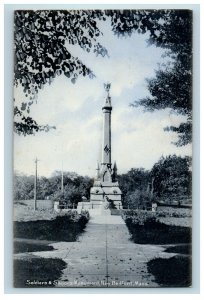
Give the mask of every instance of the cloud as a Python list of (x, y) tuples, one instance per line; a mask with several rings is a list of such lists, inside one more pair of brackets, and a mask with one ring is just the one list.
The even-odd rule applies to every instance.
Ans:
[[(192, 150), (191, 145), (184, 147), (178, 148), (170, 142), (177, 141), (177, 135), (174, 133), (164, 132), (163, 128), (169, 124), (169, 111), (164, 111), (162, 112), (156, 112), (154, 116), (150, 113), (146, 114), (146, 116), (142, 113), (139, 117), (132, 119), (127, 119), (126, 128), (124, 127), (117, 134), (113, 135), (113, 155), (118, 162), (120, 172), (125, 172), (129, 169), (133, 167), (143, 167), (149, 170), (157, 160), (163, 155), (175, 154), (180, 155), (192, 155)], [(179, 117), (175, 115), (175, 122), (178, 122)], [(116, 125), (114, 131), (117, 131)]]
[(106, 82), (111, 82), (112, 86), (111, 90), (112, 96), (120, 96), (120, 95), (124, 89), (132, 89), (134, 86), (143, 82), (145, 77), (153, 76), (156, 66), (165, 50), (154, 46), (148, 47), (146, 41), (148, 34), (141, 35), (135, 34), (127, 38), (118, 38), (111, 30), (110, 20), (106, 22), (99, 22), (102, 31), (104, 31), (104, 35), (99, 38), (99, 40), (108, 50), (109, 57), (96, 56), (94, 53), (88, 53), (76, 45), (70, 45), (67, 43), (66, 45), (70, 52), (81, 59), (94, 73), (96, 75), (96, 79), (101, 85)]
[[(129, 103), (148, 94), (145, 84), (145, 78), (153, 76), (157, 64), (161, 59), (162, 50), (155, 47), (146, 47), (145, 40), (147, 36), (134, 34), (128, 39), (119, 39), (112, 34), (108, 22), (103, 25), (104, 35), (101, 39), (101, 43), (105, 45), (109, 52), (109, 58), (101, 58), (86, 52), (76, 46), (69, 46), (70, 50), (95, 72), (96, 78), (92, 79), (80, 77), (74, 86), (65, 76), (56, 77), (50, 86), (46, 85), (39, 94), (37, 104), (31, 107), (31, 116), (40, 124), (56, 125), (57, 129), (46, 133), (42, 132), (32, 136), (23, 137), (15, 135), (14, 162), (14, 168), (29, 174), (34, 173), (34, 160), (36, 156), (40, 159), (39, 166), (39, 174), (48, 176), (55, 170), (61, 168), (62, 162), (64, 170), (75, 171), (83, 175), (94, 176), (96, 162), (101, 160), (102, 128), (103, 113), (101, 109), (106, 95), (103, 84), (108, 81), (112, 83), (111, 92), (113, 106), (112, 117), (112, 158), (117, 161), (120, 173), (125, 172), (133, 167), (141, 167), (150, 168), (162, 155), (175, 154), (191, 154), (191, 146), (178, 148), (170, 143), (176, 139), (176, 134), (162, 131), (165, 126), (178, 124), (183, 120), (180, 116), (172, 115), (166, 110), (153, 113), (143, 113), (141, 109), (129, 108)], [(15, 89), (16, 102), (21, 103), (25, 97), (21, 88)]]

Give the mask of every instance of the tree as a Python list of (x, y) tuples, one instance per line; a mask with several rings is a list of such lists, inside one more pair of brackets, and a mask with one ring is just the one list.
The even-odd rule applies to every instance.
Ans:
[(148, 42), (149, 44), (153, 43), (157, 46), (168, 50), (167, 54), (171, 59), (170, 63), (157, 71), (155, 78), (148, 80), (148, 88), (152, 97), (136, 101), (133, 106), (143, 105), (145, 109), (152, 110), (164, 108), (168, 107), (172, 108), (175, 112), (185, 114), (188, 119), (186, 123), (181, 124), (178, 128), (174, 127), (170, 127), (166, 129), (178, 132), (180, 139), (176, 145), (182, 145), (188, 143), (191, 138), (191, 77), (192, 45), (191, 41), (192, 25), (192, 15), (191, 11), (185, 10), (108, 10), (102, 11), (98, 10), (52, 11), (16, 11), (14, 20), (15, 24), (15, 57), (14, 82), (16, 86), (22, 85), (25, 93), (28, 99), (20, 108), (15, 105), (14, 113), (17, 118), (15, 122), (15, 131), (20, 134), (32, 134), (40, 130), (50, 130), (50, 125), (38, 125), (34, 119), (25, 116), (25, 111), (29, 113), (30, 107), (36, 99), (38, 92), (46, 84), (51, 83), (54, 78), (63, 74), (69, 78), (74, 84), (79, 76), (85, 76), (94, 77), (94, 73), (80, 60), (67, 50), (66, 43), (77, 44), (85, 51), (89, 52), (92, 51), (99, 55), (105, 56), (109, 52), (97, 40), (102, 33), (99, 29), (97, 21), (105, 21), (110, 18), (113, 32), (118, 36), (124, 35), (129, 36), (135, 32), (142, 34), (149, 32), (150, 36)]
[(118, 174), (118, 178), (119, 184), (124, 195), (125, 195), (129, 192), (132, 192), (138, 189), (142, 190), (146, 190), (148, 185), (149, 179), (149, 171), (146, 170), (142, 168), (133, 168), (125, 174), (119, 175)]
[[(152, 111), (160, 109), (170, 108), (175, 113), (185, 115), (187, 119), (186, 122), (181, 123), (178, 127), (170, 126), (163, 129), (167, 131), (173, 131), (178, 133), (178, 140), (175, 144), (178, 146), (186, 145), (192, 141), (192, 12), (187, 10), (169, 10), (164, 12), (154, 12), (150, 19), (153, 17), (153, 22), (144, 27), (144, 31), (149, 30), (151, 31), (149, 43), (153, 43), (157, 46), (167, 49), (166, 54), (169, 58), (169, 61), (165, 64), (161, 65), (157, 71), (155, 77), (147, 80), (147, 87), (151, 96), (135, 101), (132, 105), (136, 107), (143, 106), (145, 111)], [(143, 22), (148, 21), (144, 19)]]
[(67, 50), (66, 43), (77, 44), (87, 52), (93, 51), (98, 55), (106, 56), (107, 52), (97, 41), (97, 37), (102, 34), (97, 26), (96, 19), (101, 19), (104, 13), (100, 11), (86, 11), (82, 10), (76, 11), (54, 10), (40, 11), (30, 11), (22, 10), (20, 11), (15, 11), (14, 22), (15, 59), (14, 68), (14, 82), (15, 86), (22, 85), (25, 94), (28, 99), (20, 108), (15, 105), (14, 115), (19, 117), (15, 123), (15, 131), (20, 134), (32, 134), (37, 131), (46, 129), (49, 130), (50, 126), (40, 126), (33, 120), (26, 118), (22, 111), (30, 112), (30, 107), (36, 99), (39, 91), (46, 83), (51, 83), (54, 78), (62, 74), (66, 75), (74, 84), (79, 75), (93, 77), (93, 72), (88, 68), (76, 57)]
[(151, 171), (151, 175), (154, 179), (154, 195), (159, 199), (163, 199), (167, 202), (173, 199), (179, 200), (180, 199), (186, 199), (191, 197), (192, 187), (191, 161), (191, 158), (187, 156), (182, 158), (182, 157), (174, 155), (170, 155), (165, 158), (163, 157), (154, 165)]
[(58, 184), (58, 187), (53, 194), (53, 198), (65, 202), (69, 205), (72, 206), (76, 206), (79, 201), (82, 201), (82, 196), (89, 198), (90, 190), (90, 188), (93, 184), (93, 180), (87, 176), (80, 176), (77, 174), (73, 172), (64, 172), (63, 180), (64, 184), (64, 187), (63, 194), (60, 188), (61, 186), (61, 176), (60, 172), (56, 171), (55, 170), (56, 177), (54, 178), (58, 178), (60, 180), (60, 184)]
[(14, 173), (14, 195), (13, 197), (15, 201), (22, 200), (33, 199), (34, 180), (34, 176), (27, 176), (23, 174)]
[[(47, 197), (53, 199), (64, 200), (71, 204), (76, 203), (82, 199), (82, 196), (89, 198), (90, 187), (93, 185), (93, 180), (87, 176), (81, 176), (74, 172), (64, 172), (64, 181), (63, 179), (64, 187), (64, 191), (62, 194), (61, 185), (62, 181), (61, 175), (61, 171), (55, 171), (49, 179), (44, 176), (38, 177), (37, 192), (37, 198), (43, 200)], [(29, 176), (22, 174), (14, 173), (14, 200), (22, 200), (33, 199), (34, 195), (34, 176)]]
[[(43, 131), (47, 132), (51, 129), (56, 129), (56, 127), (54, 126), (44, 125), (40, 125), (32, 118), (28, 116), (25, 116), (21, 110), (16, 106), (14, 108), (14, 114), (15, 118), (14, 125), (14, 129), (18, 134), (29, 135), (36, 133), (34, 132)], [(24, 110), (23, 106), (22, 105), (22, 110)]]
[(38, 199), (42, 199), (40, 200), (46, 199), (46, 198), (51, 196), (53, 194), (54, 190), (53, 186), (51, 184), (50, 180), (44, 176), (42, 176), (38, 179), (37, 188), (37, 193)]
[(147, 191), (149, 180), (150, 180), (149, 171), (146, 170), (142, 168), (133, 168), (125, 174), (119, 175), (118, 176), (119, 185), (122, 191), (123, 195), (123, 207), (136, 208), (137, 208), (143, 204), (146, 206), (145, 201), (146, 203), (147, 197), (148, 199)]
[(151, 207), (152, 199), (150, 194), (147, 190), (135, 189), (136, 190), (127, 193), (123, 206), (128, 208), (131, 209), (147, 209)]

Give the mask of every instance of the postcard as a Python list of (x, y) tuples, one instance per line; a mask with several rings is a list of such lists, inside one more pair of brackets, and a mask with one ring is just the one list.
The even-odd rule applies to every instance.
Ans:
[(18, 288), (131, 288), (192, 287), (192, 281), (192, 112), (192, 10), (184, 9), (95, 9), (59, 10), (14, 10), (14, 176), (13, 199), (14, 214), (13, 221), (13, 287)]

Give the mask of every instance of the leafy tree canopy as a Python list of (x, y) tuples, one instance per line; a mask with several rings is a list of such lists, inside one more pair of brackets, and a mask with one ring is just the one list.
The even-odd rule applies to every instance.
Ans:
[[(191, 158), (187, 156), (183, 157), (172, 155), (165, 157), (161, 157), (157, 163), (155, 163), (151, 170), (145, 170), (142, 168), (139, 169), (133, 168), (126, 173), (118, 176), (119, 184), (124, 196), (123, 203), (124, 207), (135, 208), (146, 206), (153, 200), (163, 200), (168, 203), (175, 199), (176, 200), (186, 201), (191, 199), (192, 189), (192, 185)], [(47, 178), (43, 176), (38, 178), (37, 187), (37, 199), (47, 199), (45, 198), (63, 200), (72, 206), (74, 203), (75, 205), (85, 197), (90, 200), (90, 189), (93, 185), (93, 180), (87, 176), (81, 176), (73, 172), (64, 172), (63, 181), (63, 185), (64, 189), (63, 194), (61, 189), (62, 179), (60, 171), (55, 171), (51, 177)], [(34, 176), (27, 176), (23, 174), (14, 173), (14, 201), (21, 200), (33, 199), (34, 195)]]
[(14, 18), (14, 30), (15, 34), (14, 38), (15, 46), (14, 83), (17, 88), (20, 84), (28, 100), (19, 108), (15, 105), (14, 115), (18, 117), (14, 127), (16, 132), (20, 134), (32, 134), (37, 131), (47, 129), (51, 129), (47, 126), (41, 126), (31, 119), (25, 117), (24, 111), (30, 112), (30, 107), (36, 99), (39, 91), (46, 84), (52, 82), (55, 77), (63, 74), (70, 79), (72, 83), (75, 83), (79, 75), (94, 77), (93, 72), (88, 68), (76, 57), (67, 50), (66, 43), (74, 45), (77, 44), (87, 52), (93, 51), (98, 55), (106, 56), (107, 50), (97, 42), (97, 37), (102, 34), (97, 26), (96, 19), (101, 20), (103, 13), (99, 11), (62, 11), (51, 10), (49, 11), (16, 11)]
[(179, 200), (179, 197), (189, 198), (191, 197), (192, 187), (191, 158), (187, 156), (182, 158), (182, 157), (174, 155), (170, 155), (165, 158), (163, 157), (154, 165), (151, 171), (151, 175), (154, 179), (154, 193), (160, 198), (164, 198), (166, 202), (168, 199), (176, 198), (176, 200)]
[(148, 185), (149, 179), (150, 181), (149, 171), (146, 170), (142, 168), (132, 168), (131, 170), (124, 174), (120, 175), (118, 175), (118, 181), (124, 195), (125, 195), (128, 193), (135, 191), (136, 189), (141, 190), (146, 190)]
[[(58, 200), (62, 198), (66, 201), (71, 204), (76, 203), (82, 199), (82, 196), (89, 198), (89, 194), (90, 188), (93, 184), (93, 180), (87, 176), (81, 176), (76, 173), (72, 172), (64, 172), (63, 181), (64, 192), (62, 196), (61, 186), (62, 182), (61, 171), (55, 171), (51, 177), (47, 178), (43, 176), (39, 177), (37, 181), (37, 199), (42, 199), (42, 200), (47, 198), (52, 199), (58, 199)], [(34, 176), (29, 176), (22, 174), (14, 173), (14, 201), (33, 199), (34, 195)]]
[(15, 57), (14, 80), (15, 86), (22, 85), (26, 96), (28, 100), (19, 107), (14, 108), (14, 113), (17, 118), (15, 124), (15, 131), (20, 134), (32, 134), (37, 131), (50, 129), (49, 125), (43, 126), (39, 125), (35, 121), (25, 116), (24, 112), (29, 113), (30, 107), (36, 99), (38, 92), (46, 83), (50, 84), (55, 77), (64, 74), (74, 84), (79, 76), (85, 76), (94, 77), (94, 72), (87, 67), (78, 57), (68, 51), (66, 44), (79, 45), (83, 50), (88, 52), (92, 51), (98, 55), (106, 56), (108, 52), (106, 48), (98, 42), (98, 38), (102, 33), (98, 26), (98, 20), (103, 21), (111, 17), (111, 24), (113, 32), (119, 36), (123, 35), (128, 36), (135, 32), (143, 34), (149, 32), (150, 36), (148, 42), (149, 43), (168, 50), (166, 54), (172, 59), (168, 65), (163, 65), (156, 73), (155, 78), (147, 80), (147, 86), (151, 96), (134, 102), (133, 106), (142, 106), (147, 110), (170, 108), (177, 113), (187, 115), (187, 123), (183, 123), (178, 127), (170, 127), (165, 130), (172, 130), (179, 133), (179, 140), (177, 145), (184, 145), (191, 141), (191, 119), (192, 115), (191, 100), (191, 79), (192, 45), (191, 37), (192, 35), (192, 18), (191, 11), (183, 10), (83, 10), (70, 11), (58, 10), (48, 10), (46, 11), (16, 11), (14, 18), (15, 34), (14, 38), (15, 46)]
[(153, 32), (148, 25), (148, 28), (151, 33), (148, 43), (153, 43), (157, 46), (167, 49), (166, 54), (170, 59), (167, 64), (160, 65), (159, 69), (155, 71), (157, 75), (153, 78), (147, 79), (147, 87), (151, 96), (142, 99), (136, 100), (132, 105), (136, 107), (143, 106), (145, 111), (152, 111), (160, 109), (170, 108), (172, 112), (186, 116), (187, 121), (180, 124), (178, 127), (170, 126), (164, 129), (167, 131), (173, 131), (178, 133), (178, 140), (175, 144), (178, 146), (186, 145), (192, 141), (192, 12), (185, 10), (166, 11), (161, 18), (162, 10), (154, 16), (159, 17), (159, 19), (153, 27)]

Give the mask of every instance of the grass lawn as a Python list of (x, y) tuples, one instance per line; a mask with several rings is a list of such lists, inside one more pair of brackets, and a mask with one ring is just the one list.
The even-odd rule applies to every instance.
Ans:
[(14, 287), (18, 288), (22, 288), (45, 287), (55, 287), (55, 281), (60, 278), (62, 274), (62, 270), (66, 267), (66, 263), (60, 259), (55, 259), (35, 257), (31, 257), (24, 259), (14, 259)]
[(43, 244), (39, 243), (36, 241), (32, 242), (20, 241), (14, 241), (13, 247), (14, 253), (20, 253), (42, 251), (52, 251), (54, 249), (53, 246), (48, 245), (49, 242)]
[(72, 242), (76, 241), (78, 236), (82, 233), (86, 223), (86, 220), (82, 219), (78, 222), (73, 222), (66, 216), (60, 216), (53, 220), (40, 220), (36, 221), (18, 222), (14, 222), (14, 237), (19, 238), (37, 239), (42, 240), (59, 241), (63, 241)]
[(28, 221), (45, 220), (52, 220), (56, 218), (56, 217), (60, 215), (64, 215), (64, 213), (59, 213), (55, 211), (52, 209), (42, 209), (38, 208), (37, 210), (34, 210), (32, 206), (23, 204), (21, 203), (14, 203), (14, 221), (24, 222)]
[[(191, 218), (189, 212), (177, 209), (172, 209), (165, 211), (159, 211), (155, 213), (150, 211), (132, 210), (133, 211), (124, 212), (123, 217), (131, 235), (132, 239), (135, 243), (144, 244), (166, 244), (191, 243), (192, 235), (191, 222)], [(185, 218), (187, 226), (182, 226), (180, 220), (184, 220)]]
[(142, 225), (137, 224), (133, 224), (132, 222), (127, 220), (126, 223), (129, 230), (131, 234), (132, 239), (135, 243), (142, 244), (159, 244), (157, 245), (164, 244), (191, 243), (191, 228), (187, 227), (176, 226), (168, 225), (161, 223), (154, 222)]
[(52, 251), (53, 247), (48, 244), (57, 241), (74, 242), (83, 231), (89, 219), (89, 215), (85, 213), (79, 215), (76, 211), (71, 211), (64, 213), (57, 213), (52, 210), (39, 210), (35, 211), (23, 205), (19, 205), (14, 208), (14, 225), (13, 229), (14, 235), (14, 253), (22, 253), (22, 254), (14, 256), (14, 287), (25, 287), (29, 288), (38, 287), (54, 287), (57, 281), (62, 274), (62, 270), (66, 267), (66, 263), (60, 259), (43, 258), (32, 255), (32, 253), (26, 254), (26, 252), (45, 251)]
[[(191, 286), (192, 277), (191, 254), (192, 253), (191, 246), (192, 237), (191, 220), (191, 212), (186, 210), (172, 209), (173, 208), (167, 210), (159, 211), (155, 214), (149, 211), (132, 211), (128, 212), (123, 216), (132, 238), (133, 242), (140, 244), (144, 244), (167, 245), (165, 252), (176, 253), (176, 255), (170, 258), (166, 258), (158, 257), (147, 262), (148, 271), (155, 276), (155, 281), (162, 287), (186, 287)], [(183, 224), (185, 219), (185, 225)]]
[(185, 245), (180, 244), (182, 245), (171, 246), (166, 248), (165, 252), (172, 253), (177, 253), (189, 255), (192, 255), (192, 248), (191, 244), (183, 244)]
[(76, 241), (78, 236), (82, 233), (85, 226), (89, 219), (88, 213), (78, 214), (76, 211), (70, 210), (68, 212), (64, 212), (58, 213), (53, 210), (48, 209), (38, 210), (35, 211), (29, 207), (23, 205), (15, 204), (14, 209), (14, 238), (23, 238), (39, 240), (63, 241), (72, 242)]
[(192, 275), (191, 257), (189, 256), (185, 256), (177, 255), (168, 259), (160, 258), (156, 258), (152, 260), (147, 263), (148, 271), (154, 275), (156, 283), (157, 282), (162, 287), (187, 287), (191, 286), (192, 282), (191, 273)]

